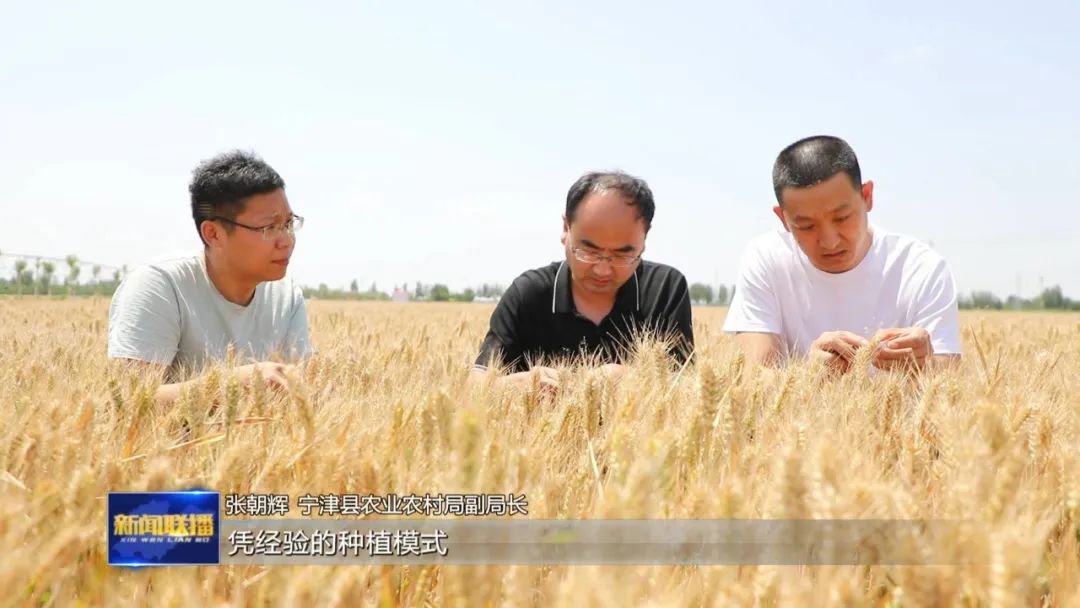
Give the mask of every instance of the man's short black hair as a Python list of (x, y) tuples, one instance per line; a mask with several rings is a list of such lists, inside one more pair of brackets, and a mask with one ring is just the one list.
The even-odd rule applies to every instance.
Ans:
[(573, 223), (574, 213), (580, 204), (589, 194), (602, 193), (611, 190), (615, 190), (624, 196), (630, 204), (637, 208), (639, 218), (644, 220), (646, 231), (650, 229), (655, 211), (655, 205), (653, 195), (647, 183), (641, 179), (621, 171), (610, 172), (592, 172), (582, 175), (569, 189), (566, 201), (565, 215), (568, 223)]
[[(246, 199), (254, 195), (269, 193), (285, 187), (285, 183), (278, 173), (258, 156), (252, 152), (233, 150), (203, 161), (193, 170), (193, 176), (189, 188), (193, 220), (202, 240), (200, 228), (202, 222), (215, 217), (233, 219), (243, 212)], [(226, 225), (226, 230), (232, 230), (232, 225)]]
[(838, 173), (845, 172), (856, 190), (860, 190), (862, 185), (860, 168), (854, 151), (846, 141), (837, 137), (820, 135), (804, 138), (784, 148), (777, 157), (773, 169), (773, 180), (774, 190), (778, 203), (782, 206), (781, 192), (786, 188), (803, 188), (812, 186), (827, 180)]

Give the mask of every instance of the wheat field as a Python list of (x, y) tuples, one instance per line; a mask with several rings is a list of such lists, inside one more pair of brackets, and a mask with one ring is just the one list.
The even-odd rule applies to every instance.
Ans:
[[(296, 374), (291, 393), (244, 389), (212, 373), (201, 387), (167, 410), (152, 405), (153, 384), (121, 375), (105, 358), (107, 299), (0, 299), (0, 605), (31, 606), (1080, 606), (1080, 314), (965, 313), (962, 317), (966, 358), (960, 368), (919, 379), (856, 372), (837, 380), (806, 364), (769, 378), (743, 368), (730, 339), (719, 332), (723, 309), (695, 309), (698, 364), (677, 375), (664, 366), (656, 348), (641, 351), (629, 376), (614, 386), (592, 369), (565, 369), (562, 392), (552, 403), (466, 383), (467, 373), (485, 329), (491, 305), (310, 302), (312, 338), (320, 352)], [(195, 486), (240, 493), (525, 493), (531, 518), (959, 518), (973, 523), (933, 545), (906, 539), (911, 551), (962, 554), (969, 566), (239, 566), (120, 569), (105, 565), (105, 511), (107, 490), (171, 490)]]

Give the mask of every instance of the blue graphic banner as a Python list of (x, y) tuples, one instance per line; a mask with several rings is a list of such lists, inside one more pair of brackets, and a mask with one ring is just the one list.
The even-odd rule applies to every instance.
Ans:
[(110, 492), (108, 496), (108, 561), (110, 565), (135, 567), (169, 565), (193, 565), (218, 564), (220, 560), (220, 501), (218, 492), (192, 490), (175, 492)]

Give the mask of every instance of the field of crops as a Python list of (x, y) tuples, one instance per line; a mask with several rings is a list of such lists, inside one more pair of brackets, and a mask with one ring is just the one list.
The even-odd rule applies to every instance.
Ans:
[[(245, 390), (212, 374), (202, 388), (164, 411), (152, 405), (152, 386), (118, 375), (105, 358), (107, 299), (0, 299), (0, 605), (169, 606), (233, 605), (524, 606), (1080, 606), (1080, 314), (964, 313), (966, 359), (959, 369), (915, 381), (897, 375), (856, 373), (833, 380), (804, 364), (769, 379), (742, 368), (731, 340), (720, 333), (723, 309), (695, 309), (698, 364), (676, 377), (653, 349), (642, 352), (630, 375), (615, 387), (593, 370), (567, 369), (558, 399), (548, 402), (466, 384), (468, 370), (486, 326), (490, 304), (310, 303), (312, 338), (320, 353), (302, 369), (290, 394)], [(525, 493), (534, 518), (951, 518), (971, 521), (948, 539), (901, 539), (912, 552), (961, 554), (969, 566), (720, 566), (186, 567), (128, 570), (105, 565), (106, 491), (182, 489), (195, 486), (245, 493)]]

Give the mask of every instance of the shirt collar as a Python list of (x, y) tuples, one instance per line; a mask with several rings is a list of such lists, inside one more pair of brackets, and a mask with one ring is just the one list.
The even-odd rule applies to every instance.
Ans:
[[(557, 270), (554, 282), (552, 302), (552, 314), (561, 313), (565, 314), (577, 312), (573, 301), (571, 287), (571, 270), (563, 260)], [(640, 289), (638, 275), (641, 271), (642, 263), (639, 264), (632, 276), (618, 291), (612, 312), (619, 312), (635, 310), (640, 312)]]

